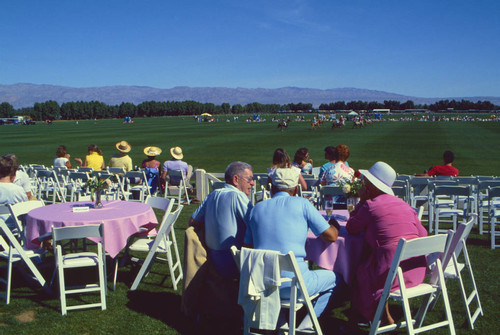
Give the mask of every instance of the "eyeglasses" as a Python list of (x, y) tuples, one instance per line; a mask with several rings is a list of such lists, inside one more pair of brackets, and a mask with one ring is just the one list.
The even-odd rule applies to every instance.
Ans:
[(253, 177), (247, 177), (239, 175), (238, 176), (238, 177), (243, 179), (249, 183), (252, 183), (253, 181)]

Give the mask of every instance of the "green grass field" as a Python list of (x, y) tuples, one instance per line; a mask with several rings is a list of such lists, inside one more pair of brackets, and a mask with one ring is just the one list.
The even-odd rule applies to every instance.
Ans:
[[(480, 123), (445, 122), (435, 123), (407, 122), (381, 122), (359, 129), (347, 128), (332, 130), (327, 126), (315, 131), (309, 130), (309, 123), (292, 122), (288, 131), (276, 132), (276, 122), (246, 123), (243, 116), (238, 123), (225, 123), (222, 116), (219, 123), (195, 123), (192, 118), (164, 118), (136, 119), (134, 124), (123, 124), (121, 120), (80, 121), (78, 125), (73, 122), (56, 122), (51, 126), (40, 124), (33, 126), (0, 126), (1, 154), (12, 152), (17, 154), (22, 163), (39, 163), (51, 165), (58, 145), (65, 144), (73, 157), (84, 157), (89, 144), (94, 143), (102, 147), (106, 163), (115, 151), (114, 144), (125, 138), (132, 146), (131, 156), (136, 166), (145, 158), (142, 151), (145, 146), (154, 145), (161, 147), (165, 151), (157, 158), (161, 161), (171, 158), (167, 150), (172, 146), (182, 146), (186, 160), (194, 166), (213, 172), (223, 172), (228, 163), (235, 160), (242, 160), (254, 165), (254, 172), (263, 172), (270, 164), (274, 148), (284, 147), (292, 157), (297, 147), (309, 147), (315, 166), (324, 164), (323, 148), (328, 145), (347, 144), (351, 149), (350, 165), (355, 169), (368, 168), (378, 160), (386, 161), (400, 173), (409, 174), (418, 173), (441, 161), (442, 151), (449, 150), (455, 151), (455, 165), (462, 175), (500, 175), (500, 160), (497, 147), (500, 143), (500, 123)], [(166, 274), (168, 270), (165, 265), (156, 264), (135, 293), (128, 291), (135, 274), (130, 272), (130, 267), (121, 269), (117, 291), (107, 293), (108, 309), (104, 312), (97, 309), (69, 312), (68, 316), (61, 316), (58, 295), (48, 296), (41, 289), (28, 287), (18, 272), (14, 273), (15, 282), (10, 306), (0, 302), (0, 334), (138, 334), (194, 334), (239, 333), (221, 324), (215, 324), (219, 332), (194, 325), (180, 313), (180, 290), (172, 291), (169, 279), (161, 286), (161, 276), (154, 273)], [(467, 241), (485, 315), (476, 322), (476, 334), (495, 334), (500, 323), (499, 292), (498, 279), (500, 275), (498, 251), (489, 249), (488, 235), (480, 236), (475, 228)], [(457, 334), (470, 334), (466, 321), (456, 281), (449, 281), (448, 285)], [(322, 321), (324, 333), (338, 333), (338, 327), (345, 323), (348, 304), (340, 295), (331, 314)], [(188, 219), (197, 205), (186, 206), (176, 225), (178, 240), (182, 246)], [(440, 305), (427, 316), (432, 320), (442, 316)], [(47, 279), (51, 277), (51, 267), (42, 271)], [(445, 329), (433, 331), (433, 334), (447, 334)], [(400, 315), (396, 307), (394, 314)]]
[(264, 172), (271, 163), (274, 148), (284, 147), (292, 157), (298, 147), (308, 147), (315, 166), (324, 164), (324, 146), (345, 143), (351, 148), (350, 164), (354, 169), (369, 168), (375, 161), (382, 160), (392, 165), (398, 173), (407, 174), (418, 173), (442, 161), (442, 151), (452, 150), (456, 155), (455, 164), (463, 175), (500, 175), (500, 159), (497, 148), (500, 143), (500, 124), (491, 122), (379, 122), (360, 129), (352, 129), (349, 125), (342, 129), (331, 130), (328, 125), (316, 131), (309, 130), (309, 122), (292, 122), (287, 131), (276, 131), (277, 124), (269, 121), (260, 123), (245, 123), (242, 116), (237, 124), (222, 122), (223, 118), (217, 123), (196, 123), (191, 117), (179, 118), (162, 118), (136, 119), (134, 124), (123, 124), (121, 120), (99, 120), (95, 125), (94, 121), (66, 122), (56, 122), (52, 125), (38, 124), (34, 126), (1, 126), (0, 131), (1, 153), (15, 152), (22, 163), (41, 163), (51, 166), (58, 145), (65, 144), (72, 157), (85, 157), (88, 144), (96, 143), (103, 151), (106, 163), (116, 151), (114, 144), (125, 138), (132, 146), (131, 156), (135, 165), (140, 165), (144, 157), (143, 148), (152, 145), (159, 146), (164, 152), (157, 158), (162, 161), (171, 158), (167, 150), (173, 146), (181, 146), (186, 160), (195, 167), (203, 168), (209, 171), (223, 171), (230, 161), (243, 160), (253, 165), (256, 172)]

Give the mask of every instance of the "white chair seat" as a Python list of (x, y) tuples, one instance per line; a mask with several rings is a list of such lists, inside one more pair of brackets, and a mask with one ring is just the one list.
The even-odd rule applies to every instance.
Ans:
[(90, 266), (94, 266), (98, 265), (98, 254), (91, 252), (81, 252), (76, 254), (70, 254), (64, 255), (62, 261), (65, 268), (81, 267)]
[[(139, 239), (133, 243), (128, 249), (132, 251), (147, 252), (151, 249), (154, 243), (154, 239)], [(172, 245), (172, 241), (168, 241), (162, 240), (159, 244), (157, 248), (157, 252), (166, 252), (171, 245)]]
[[(457, 278), (458, 276), (457, 271), (456, 273), (454, 265), (450, 262), (444, 271), (444, 274), (445, 278)], [(463, 263), (457, 263), (457, 267), (459, 272), (460, 272), (465, 268), (465, 264)]]

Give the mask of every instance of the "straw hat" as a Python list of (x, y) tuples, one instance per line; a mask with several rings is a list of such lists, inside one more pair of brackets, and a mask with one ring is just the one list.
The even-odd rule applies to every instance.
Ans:
[(269, 177), (270, 177), (273, 185), (279, 188), (287, 189), (286, 188), (290, 189), (296, 187), (298, 183), (300, 173), (300, 169), (290, 168), (276, 168), (269, 173)]
[(174, 158), (180, 160), (184, 157), (183, 156), (182, 149), (179, 147), (178, 146), (170, 148), (170, 152), (173, 157)]
[(130, 152), (131, 148), (131, 147), (127, 141), (121, 141), (117, 143), (115, 145), (118, 151), (123, 152), (121, 153), (126, 153)]
[(359, 170), (360, 173), (366, 178), (376, 187), (383, 192), (387, 194), (394, 195), (392, 188), (391, 188), (396, 178), (396, 172), (391, 166), (384, 162), (379, 161), (374, 164), (369, 170)]
[(151, 157), (160, 155), (162, 151), (160, 148), (153, 146), (149, 146), (145, 148), (144, 149), (144, 154), (147, 156)]

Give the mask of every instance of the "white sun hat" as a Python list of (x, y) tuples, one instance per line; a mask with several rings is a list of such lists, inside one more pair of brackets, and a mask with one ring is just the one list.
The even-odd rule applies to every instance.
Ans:
[(383, 192), (387, 194), (394, 195), (392, 188), (391, 188), (396, 178), (396, 173), (394, 169), (389, 165), (385, 162), (379, 161), (374, 164), (369, 170), (359, 170), (360, 173), (366, 178), (376, 187)]

